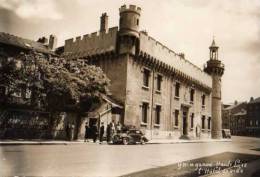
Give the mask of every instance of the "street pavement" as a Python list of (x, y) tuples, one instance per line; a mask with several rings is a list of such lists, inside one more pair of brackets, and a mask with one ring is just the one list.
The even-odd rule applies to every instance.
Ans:
[[(144, 170), (158, 168), (193, 159), (196, 159), (226, 152), (256, 155), (260, 155), (260, 138), (236, 137), (232, 137), (232, 142), (189, 143), (165, 144), (130, 145), (112, 145), (93, 143), (63, 144), (57, 145), (24, 145), (14, 146), (10, 145), (0, 146), (0, 176), (83, 176), (91, 177), (100, 176), (118, 176), (125, 175)], [(253, 161), (253, 165), (257, 166), (257, 162)]]

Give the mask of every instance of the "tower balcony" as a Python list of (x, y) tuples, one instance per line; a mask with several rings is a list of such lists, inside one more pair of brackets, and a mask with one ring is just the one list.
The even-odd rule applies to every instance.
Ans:
[(224, 71), (225, 67), (225, 65), (219, 60), (210, 60), (205, 64), (204, 65), (204, 71), (210, 74), (213, 72), (216, 72), (222, 75)]

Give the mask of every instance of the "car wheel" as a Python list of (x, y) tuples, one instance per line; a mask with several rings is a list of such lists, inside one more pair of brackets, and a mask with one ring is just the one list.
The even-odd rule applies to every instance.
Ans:
[(129, 139), (125, 138), (124, 137), (123, 142), (124, 145), (128, 145), (128, 140)]

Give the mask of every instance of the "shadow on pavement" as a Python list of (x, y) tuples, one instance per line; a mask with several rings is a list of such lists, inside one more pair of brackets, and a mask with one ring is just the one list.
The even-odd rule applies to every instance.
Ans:
[[(235, 177), (236, 174), (242, 174), (246, 169), (247, 163), (260, 159), (260, 156), (256, 155), (236, 153), (230, 152), (226, 152), (218, 154), (197, 159), (195, 159), (174, 164), (156, 168), (149, 169), (121, 176), (122, 177), (196, 177), (200, 176), (213, 174), (220, 173), (224, 171), (228, 173), (232, 173)], [(255, 177), (259, 177), (260, 170), (259, 172), (258, 170)], [(235, 167), (237, 168), (230, 168)], [(259, 166), (260, 169), (260, 163)]]

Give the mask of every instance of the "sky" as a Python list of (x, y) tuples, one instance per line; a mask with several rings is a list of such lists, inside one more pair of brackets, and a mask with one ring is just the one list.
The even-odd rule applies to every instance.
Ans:
[(225, 65), (225, 72), (222, 79), (222, 101), (225, 103), (232, 103), (236, 100), (241, 101), (247, 101), (252, 97), (260, 97), (260, 0), (152, 0), (72, 0), (0, 0), (0, 31), (10, 33), (25, 38), (36, 40), (40, 37), (55, 34), (58, 38), (58, 46), (64, 45), (64, 40), (74, 37), (98, 31), (100, 26), (100, 17), (103, 12), (107, 12), (109, 19), (109, 27), (118, 26), (120, 6), (124, 4), (134, 4), (142, 8), (140, 23), (140, 30), (146, 30), (148, 34), (168, 47), (178, 53), (185, 53), (185, 57), (193, 63), (202, 68), (204, 63), (209, 59), (209, 47), (214, 35), (216, 43), (219, 47), (219, 58)]

